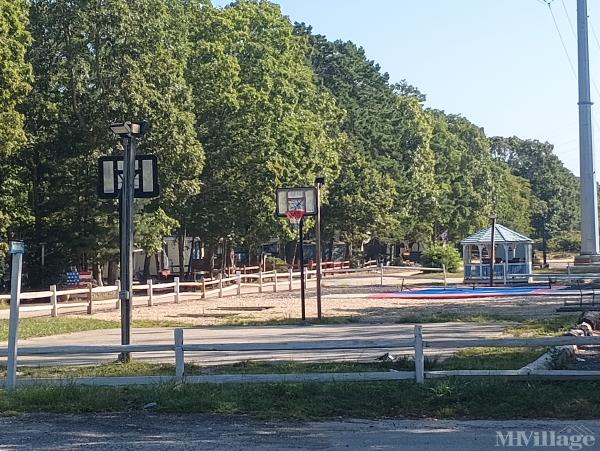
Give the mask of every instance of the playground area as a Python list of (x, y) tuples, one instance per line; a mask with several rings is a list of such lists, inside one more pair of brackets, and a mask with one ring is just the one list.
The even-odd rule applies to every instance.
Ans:
[[(373, 323), (418, 322), (423, 318), (439, 317), (460, 319), (464, 317), (483, 316), (491, 318), (513, 318), (523, 320), (556, 315), (556, 309), (563, 305), (564, 299), (541, 290), (533, 297), (529, 291), (538, 289), (520, 288), (511, 293), (506, 288), (503, 296), (494, 296), (482, 288), (475, 296), (437, 296), (433, 294), (425, 294), (420, 298), (409, 297), (409, 293), (449, 292), (462, 290), (472, 292), (472, 288), (461, 289), (440, 287), (423, 289), (423, 284), (440, 283), (437, 279), (413, 279), (411, 284), (405, 285), (412, 290), (400, 292), (399, 280), (391, 278), (386, 279), (381, 287), (379, 277), (333, 278), (323, 280), (323, 317), (330, 322), (356, 322)], [(178, 304), (168, 303), (156, 303), (151, 307), (137, 305), (133, 312), (133, 320), (165, 320), (197, 326), (260, 324), (284, 324), (299, 321), (301, 308), (298, 289), (290, 291), (251, 293), (223, 297), (187, 298)], [(308, 281), (306, 309), (308, 321), (316, 318), (316, 291), (313, 283)], [(92, 316), (99, 319), (117, 320), (121, 317), (118, 310), (95, 310)], [(79, 315), (86, 318), (91, 315)]]

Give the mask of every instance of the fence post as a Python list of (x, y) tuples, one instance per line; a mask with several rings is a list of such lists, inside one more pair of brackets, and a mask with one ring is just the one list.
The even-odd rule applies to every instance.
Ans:
[(92, 283), (89, 283), (88, 286), (87, 301), (88, 299), (87, 314), (91, 315), (93, 311), (92, 300), (93, 292), (93, 288)]
[(383, 261), (380, 265), (380, 285), (383, 286), (384, 284), (384, 266)]
[(276, 292), (278, 291), (278, 280), (277, 271), (275, 268), (273, 271), (273, 279), (274, 283), (273, 287), (273, 291)]
[(445, 264), (442, 264), (443, 275), (444, 279), (444, 285), (446, 288), (447, 284), (447, 275), (446, 268)]
[(201, 289), (202, 293), (201, 297), (203, 300), (206, 296), (206, 288), (205, 281), (205, 277), (204, 274), (201, 280), (201, 285), (202, 283)]
[(292, 291), (292, 286), (293, 272), (293, 268), (289, 268), (288, 270), (289, 282), (289, 291)]
[(424, 359), (423, 346), (422, 329), (422, 325), (415, 325), (414, 330), (414, 337), (415, 341), (414, 345), (415, 351), (415, 375), (417, 384), (424, 384)]
[(174, 330), (174, 337), (175, 359), (175, 376), (178, 382), (182, 382), (184, 378), (184, 372), (185, 368), (184, 363), (183, 333), (183, 329), (178, 328)]
[(258, 276), (259, 282), (259, 293), (262, 293), (263, 291), (263, 278), (262, 267), (259, 267), (259, 278)]
[(222, 298), (223, 294), (223, 288), (222, 273), (219, 273), (218, 280), (219, 278), (218, 283), (219, 292), (218, 297), (221, 298)]
[(153, 283), (152, 279), (148, 279), (147, 282), (148, 287), (147, 290), (148, 302), (148, 306), (153, 306)]
[(568, 282), (570, 285), (571, 283), (571, 270), (570, 263), (568, 263), (567, 266)]
[(51, 293), (52, 291), (51, 298), (52, 308), (51, 312), (51, 316), (53, 317), (57, 317), (58, 315), (58, 305), (57, 286), (55, 285), (51, 285), (50, 288)]
[(241, 280), (241, 275), (240, 271), (237, 271), (236, 274), (237, 291), (237, 295), (240, 295), (241, 293), (241, 288), (242, 284)]
[(174, 286), (174, 300), (177, 305), (180, 301), (180, 279), (179, 277), (175, 277), (174, 280), (175, 285)]

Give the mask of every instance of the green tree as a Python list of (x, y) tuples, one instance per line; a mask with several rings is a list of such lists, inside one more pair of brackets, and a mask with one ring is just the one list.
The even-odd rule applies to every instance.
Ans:
[(515, 137), (506, 138), (494, 137), (491, 141), (493, 154), (495, 158), (506, 163), (511, 169), (513, 173), (529, 181), (533, 193), (538, 200), (532, 219), (534, 237), (542, 240), (542, 245), (545, 262), (547, 244), (548, 240), (556, 238), (563, 233), (577, 229), (580, 221), (579, 192), (579, 186), (578, 179), (567, 169), (553, 152), (553, 146), (549, 143), (543, 143), (537, 140), (526, 140)]
[(341, 239), (348, 243), (350, 250), (361, 242), (372, 237), (388, 237), (394, 234), (395, 219), (393, 215), (393, 208), (396, 197), (395, 184), (392, 178), (376, 169), (370, 161), (362, 153), (350, 147), (342, 154), (341, 163), (343, 172), (332, 185), (329, 196), (332, 201), (323, 208), (323, 217), (328, 219), (324, 222), (324, 235), (331, 239), (338, 231)]
[(107, 127), (110, 122), (146, 118), (151, 124), (151, 129), (141, 142), (139, 151), (158, 155), (162, 197), (157, 201), (167, 213), (183, 222), (187, 211), (184, 205), (200, 188), (200, 175), (204, 158), (202, 148), (196, 137), (190, 90), (184, 76), (188, 53), (186, 18), (185, 9), (181, 3), (168, 0), (31, 0), (31, 29), (34, 41), (30, 55), (35, 75), (34, 91), (29, 102), (28, 127), (32, 141), (27, 153), (28, 168), (33, 188), (35, 227), (31, 234), (34, 242), (49, 241), (54, 260), (82, 266), (105, 259), (106, 237), (115, 238), (114, 222), (106, 218), (117, 214), (112, 203), (100, 203), (95, 194), (97, 157), (118, 151), (118, 140)]
[(354, 147), (380, 171), (393, 179), (395, 186), (388, 194), (394, 198), (394, 204), (391, 210), (393, 214), (386, 217), (395, 220), (393, 238), (398, 239), (408, 238), (430, 240), (432, 233), (432, 223), (429, 218), (437, 206), (437, 191), (434, 181), (434, 156), (431, 150), (432, 124), (422, 105), (423, 96), (413, 87), (405, 83), (390, 85), (388, 73), (382, 73), (377, 63), (367, 59), (364, 50), (353, 43), (340, 41), (330, 42), (324, 36), (313, 34), (311, 28), (303, 24), (296, 24), (296, 34), (309, 37), (312, 46), (311, 63), (320, 83), (334, 95), (338, 103), (347, 113), (343, 128)]
[(307, 60), (309, 51), (306, 39), (295, 36), (293, 26), (276, 5), (260, 1), (239, 1), (221, 10), (210, 8), (201, 3), (195, 10), (192, 36), (193, 52), (188, 64), (188, 78), (193, 89), (198, 134), (205, 147), (207, 163), (202, 176), (204, 188), (193, 209), (196, 215), (195, 230), (210, 243), (216, 244), (221, 237), (228, 237), (234, 242), (252, 247), (285, 232), (287, 223), (274, 221), (275, 189), (283, 186), (312, 184), (315, 175), (322, 175), (331, 180), (337, 175), (339, 154), (345, 139), (339, 130), (342, 114), (330, 94), (318, 88)]
[(0, 0), (0, 279), (4, 273), (8, 233), (27, 224), (30, 219), (27, 198), (27, 190), (19, 163), (20, 153), (26, 141), (24, 129), (24, 116), (20, 109), (31, 87), (31, 66), (26, 60), (26, 54), (32, 38), (27, 28), (28, 24), (27, 3), (23, 0)]
[(26, 139), (23, 127), (24, 118), (18, 107), (24, 100), (30, 89), (31, 67), (26, 60), (27, 49), (32, 39), (28, 30), (27, 4), (25, 0), (0, 0), (0, 158), (4, 159), (17, 150), (24, 144)]
[(179, 226), (178, 222), (166, 214), (160, 207), (156, 212), (138, 215), (136, 223), (136, 230), (135, 243), (145, 252), (144, 269), (144, 279), (148, 278), (151, 257), (161, 252), (163, 245), (163, 238), (172, 234)]

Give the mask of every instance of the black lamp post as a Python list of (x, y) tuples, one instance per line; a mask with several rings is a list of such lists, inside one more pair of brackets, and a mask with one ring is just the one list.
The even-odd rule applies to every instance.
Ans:
[[(131, 337), (131, 318), (133, 293), (132, 289), (133, 281), (133, 237), (134, 233), (133, 225), (134, 186), (137, 139), (144, 135), (147, 129), (147, 122), (111, 123), (110, 128), (113, 133), (121, 137), (125, 153), (123, 161), (122, 180), (120, 198), (119, 220), (120, 238), (120, 278), (121, 288), (119, 294), (121, 306), (121, 345), (129, 345)], [(120, 355), (120, 361), (126, 362), (130, 361), (130, 353), (125, 352)]]

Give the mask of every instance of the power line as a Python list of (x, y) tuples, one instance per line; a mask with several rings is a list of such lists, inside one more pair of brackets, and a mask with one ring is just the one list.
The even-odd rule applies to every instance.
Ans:
[(596, 46), (600, 49), (600, 42), (599, 40), (592, 22), (591, 22), (588, 17), (588, 23), (589, 23)]
[(565, 54), (568, 60), (573, 75), (577, 80), (577, 74), (567, 48), (561, 32), (557, 22), (553, 11), (551, 5), (552, 1), (545, 1), (544, 3), (547, 5), (558, 35)]
[(568, 21), (572, 34), (575, 39), (577, 39), (577, 36), (572, 22), (564, 1), (565, 0), (561, 0), (562, 6)]

